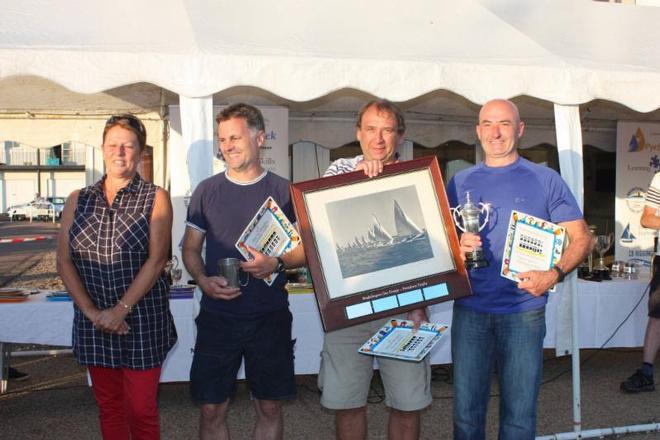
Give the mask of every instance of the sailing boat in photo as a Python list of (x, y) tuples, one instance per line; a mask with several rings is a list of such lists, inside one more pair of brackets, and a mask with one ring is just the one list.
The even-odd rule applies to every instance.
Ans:
[(365, 234), (356, 233), (351, 240), (345, 243), (335, 245), (343, 279), (358, 275), (431, 258), (433, 255), (427, 231), (415, 223), (396, 200), (393, 200), (393, 218), (394, 230), (388, 231), (375, 214), (371, 213), (371, 222)]
[(398, 237), (402, 237), (402, 240), (410, 240), (421, 236), (426, 233), (414, 223), (405, 213), (396, 200), (394, 200), (394, 219)]
[(427, 236), (426, 231), (419, 227), (405, 212), (395, 199), (393, 202), (393, 215), (396, 233), (392, 234), (384, 227), (375, 214), (371, 214), (372, 218), (372, 223), (366, 234), (367, 238), (363, 235), (359, 237), (356, 235), (354, 239), (342, 246), (338, 244), (336, 246), (337, 252), (351, 252), (374, 248), (380, 248), (390, 246), (394, 246), (401, 243), (413, 241)]
[(372, 214), (373, 222), (372, 228), (371, 230), (372, 234), (375, 238), (374, 243), (382, 243), (389, 244), (393, 242), (394, 240), (387, 230), (382, 226), (375, 214)]
[(381, 221), (384, 215), (380, 212), (381, 220), (376, 213), (366, 214), (371, 216), (371, 221), (361, 228), (352, 232), (351, 238), (342, 243), (335, 243), (336, 253), (343, 278), (347, 278), (433, 258), (433, 252), (428, 234), (423, 224), (421, 228), (406, 212), (403, 206), (393, 197), (391, 203), (392, 222), (385, 222), (387, 229)]

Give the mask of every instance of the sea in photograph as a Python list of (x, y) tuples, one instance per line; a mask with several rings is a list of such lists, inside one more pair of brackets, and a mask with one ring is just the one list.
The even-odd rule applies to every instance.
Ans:
[(412, 240), (378, 246), (370, 246), (351, 248), (337, 252), (341, 272), (344, 279), (359, 275), (365, 274), (427, 259), (432, 258), (433, 254), (428, 236), (425, 232), (423, 235)]

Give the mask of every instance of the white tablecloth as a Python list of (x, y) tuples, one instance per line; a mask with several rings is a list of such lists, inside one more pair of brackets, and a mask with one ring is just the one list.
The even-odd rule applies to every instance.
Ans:
[[(0, 303), (0, 341), (4, 343), (31, 343), (47, 345), (71, 346), (72, 340), (73, 306), (71, 301), (47, 301), (44, 293), (32, 295), (28, 301), (19, 303)], [(178, 341), (167, 357), (161, 376), (161, 381), (165, 382), (176, 381), (187, 381), (189, 376), (189, 370), (192, 359), (192, 350), (194, 346), (194, 322), (192, 318), (192, 301), (187, 299), (170, 300), (170, 305), (179, 337)]]
[[(584, 281), (578, 283), (579, 299), (580, 347), (585, 348), (596, 348), (601, 346), (631, 311), (642, 295), (648, 280), (642, 279), (633, 281), (617, 280), (599, 283)], [(5, 342), (71, 346), (72, 302), (48, 302), (43, 294), (31, 296), (29, 301), (21, 303), (0, 303), (0, 341)], [(290, 299), (291, 310), (294, 317), (293, 336), (297, 341), (295, 350), (296, 362), (296, 374), (313, 374), (318, 372), (323, 338), (323, 333), (315, 300), (312, 294), (291, 294)], [(177, 344), (169, 354), (164, 366), (161, 381), (187, 381), (195, 338), (192, 300), (177, 299), (169, 301), (179, 336)], [(606, 347), (642, 347), (647, 317), (646, 296)], [(554, 347), (555, 333), (556, 299), (560, 292), (550, 295), (547, 311), (547, 335), (544, 342), (546, 348)], [(449, 331), (430, 355), (433, 364), (451, 363)], [(451, 325), (452, 302), (434, 305), (430, 309), (431, 321)]]

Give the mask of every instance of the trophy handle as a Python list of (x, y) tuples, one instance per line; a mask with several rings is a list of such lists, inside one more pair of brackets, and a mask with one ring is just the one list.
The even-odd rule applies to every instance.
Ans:
[(481, 224), (479, 228), (479, 232), (481, 232), (485, 227), (488, 222), (489, 218), (490, 209), (489, 208), (489, 204), (481, 202), (480, 204), (479, 202), (480, 210), (482, 214), (485, 210), (485, 216), (483, 224)]
[(608, 235), (609, 239), (608, 240), (609, 243), (607, 248), (605, 251), (605, 252), (609, 251), (609, 249), (613, 246), (614, 242), (614, 233), (612, 232), (609, 234)]
[(452, 213), (455, 225), (463, 232), (467, 232), (466, 231), (462, 225), (461, 226), (462, 220), (462, 215), (459, 211), (459, 207), (451, 207), (450, 210)]

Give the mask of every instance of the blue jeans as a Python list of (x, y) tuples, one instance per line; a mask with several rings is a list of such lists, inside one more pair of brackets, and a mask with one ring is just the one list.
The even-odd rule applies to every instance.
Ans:
[(507, 314), (492, 314), (479, 312), (454, 305), (451, 334), (454, 381), (454, 439), (461, 440), (485, 439), (485, 423), (493, 368), (496, 364), (500, 390), (499, 423), (499, 440), (535, 439), (537, 400), (542, 373), (543, 357), (543, 341), (546, 332), (545, 319), (545, 307), (531, 311)]

